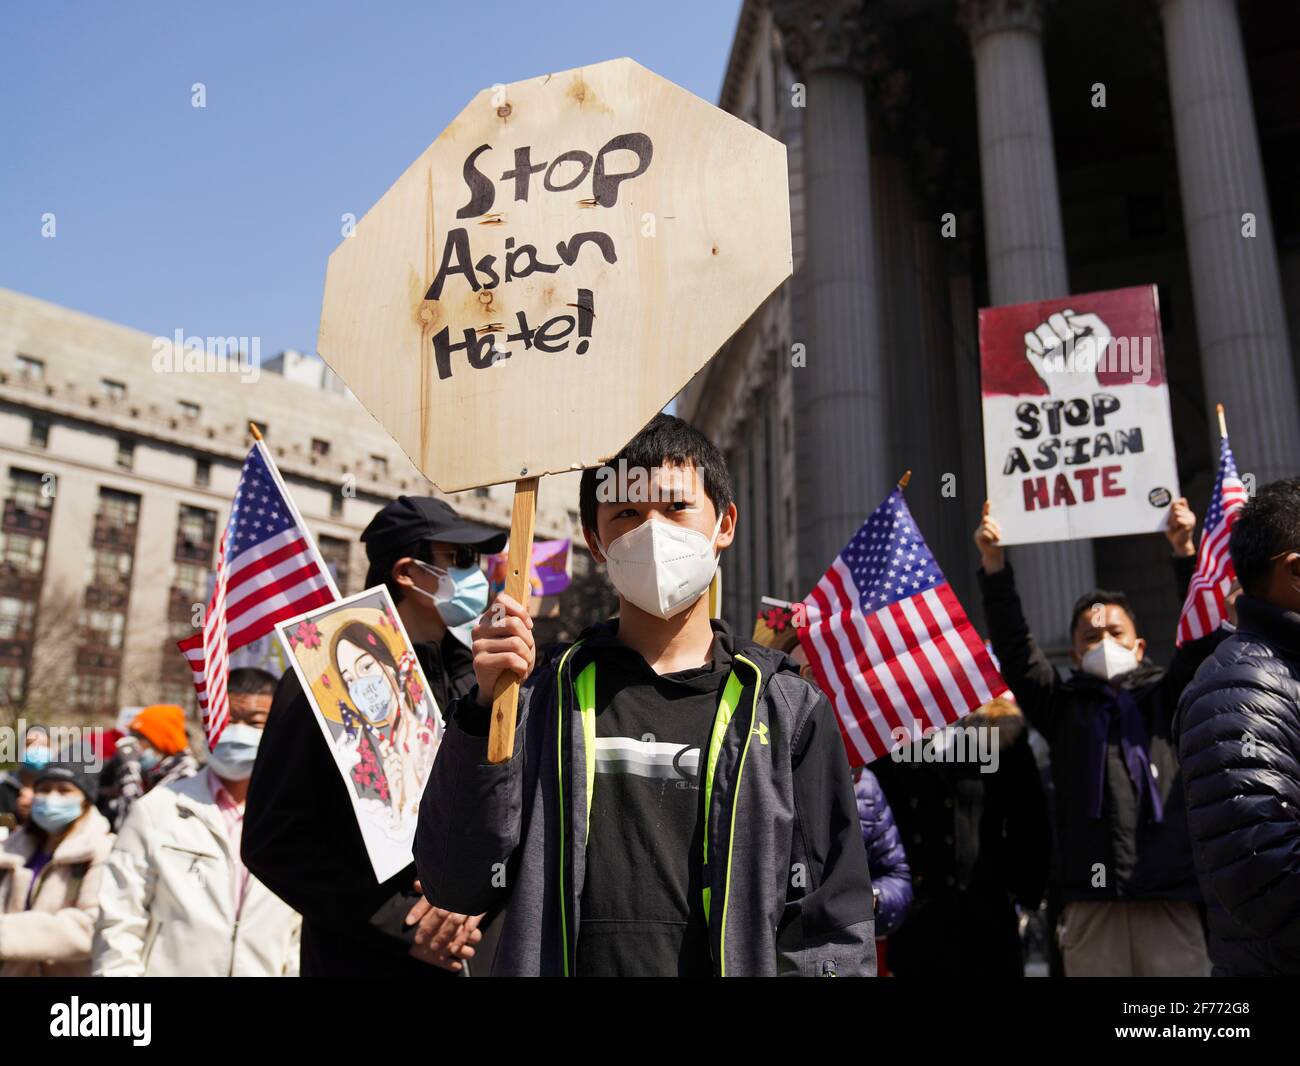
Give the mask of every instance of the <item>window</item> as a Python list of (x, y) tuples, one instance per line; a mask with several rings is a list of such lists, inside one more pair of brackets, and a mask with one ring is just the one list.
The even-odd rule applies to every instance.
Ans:
[(318, 457), (324, 457), (328, 456), (330, 449), (330, 445), (328, 441), (317, 438), (312, 438), (311, 443), (311, 455)]
[(179, 400), (178, 405), (181, 416), (190, 420), (197, 420), (200, 415), (201, 409), (199, 404), (183, 400)]
[(479, 487), (475, 489), (475, 496), (478, 498), (490, 498), (491, 495), (489, 487)]
[(50, 507), (52, 502), (45, 492), (46, 481), (42, 474), (11, 467), (9, 495), (20, 508), (30, 511)]
[(138, 495), (105, 488), (101, 488), (98, 514), (108, 523), (118, 526), (134, 526), (138, 523), (140, 500)]
[(44, 538), (14, 533), (0, 533), (0, 565), (11, 567), (20, 574), (39, 574), (42, 570), (45, 545)]
[(80, 624), (84, 634), (97, 648), (118, 651), (122, 649), (126, 615), (121, 611), (87, 610), (82, 613)]
[(88, 584), (100, 588), (123, 589), (129, 584), (133, 559), (129, 553), (107, 549), (97, 549), (92, 554), (90, 562), (90, 574)]
[(49, 419), (39, 418), (33, 418), (30, 427), (29, 445), (34, 448), (45, 449), (48, 445), (48, 439), (50, 424)]
[(215, 545), (217, 516), (216, 512), (182, 504), (179, 508), (174, 557), (175, 562), (195, 564), (206, 567), (211, 564)]
[(381, 455), (371, 455), (371, 459), (376, 475), (380, 477), (388, 477), (388, 461), (386, 457)]
[(109, 378), (101, 379), (101, 390), (104, 396), (110, 400), (117, 401), (124, 399), (126, 395), (126, 384)]
[(210, 486), (211, 471), (211, 461), (204, 459), (196, 459), (195, 468), (194, 484), (199, 487), (206, 487)]
[(30, 356), (19, 354), (16, 358), (18, 371), (22, 378), (29, 381), (43, 381), (45, 376), (45, 364), (43, 360)]
[(116, 465), (121, 469), (130, 470), (133, 468), (135, 446), (133, 441), (123, 438), (119, 438), (117, 445)]
[(0, 639), (24, 639), (31, 637), (36, 605), (35, 601), (8, 596), (0, 598)]
[(317, 538), (321, 555), (343, 595), (347, 595), (349, 590), (348, 582), (350, 545), (348, 541), (340, 538), (322, 535)]
[(178, 521), (178, 538), (194, 545), (212, 545), (215, 536), (216, 514), (212, 511), (181, 504)]
[(187, 594), (192, 602), (204, 602), (207, 597), (208, 578), (210, 571), (208, 567), (191, 563), (177, 563), (173, 587)]
[(330, 517), (339, 518), (343, 516), (343, 498), (341, 490), (337, 490), (331, 495), (330, 506)]

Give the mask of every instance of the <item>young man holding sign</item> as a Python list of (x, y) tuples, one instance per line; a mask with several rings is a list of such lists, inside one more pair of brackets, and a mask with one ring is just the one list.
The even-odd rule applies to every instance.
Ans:
[[(493, 975), (871, 975), (875, 969), (871, 888), (847, 760), (831, 707), (783, 653), (737, 638), (709, 616), (706, 592), (738, 519), (725, 461), (714, 445), (683, 421), (660, 414), (607, 467), (585, 471), (580, 495), (584, 533), (595, 560), (605, 563), (620, 600), (620, 617), (587, 630), (570, 646), (552, 649), (536, 670), (531, 621), (524, 607), (502, 594), (474, 631), (475, 690), (449, 708), (447, 731), (425, 792), (415, 847), (417, 868), (431, 904), (466, 914), (506, 907)], [(495, 766), (486, 757), (493, 690), (505, 671), (524, 676), (513, 757)]]
[[(1171, 737), (1172, 721), (1181, 692), (1224, 634), (1220, 631), (1181, 646), (1167, 670), (1149, 661), (1126, 595), (1097, 589), (1080, 596), (1070, 618), (1072, 674), (1063, 679), (1030, 633), (1001, 540), (1001, 528), (987, 505), (974, 538), (982, 559), (979, 578), (992, 645), (1003, 676), (1029, 720), (1050, 744), (1057, 826), (1058, 882), (1065, 902), (1059, 934), (1066, 976), (1205, 976), (1209, 968), (1175, 743)], [(1184, 593), (1195, 563), (1195, 517), (1182, 497), (1172, 503), (1166, 531)]]

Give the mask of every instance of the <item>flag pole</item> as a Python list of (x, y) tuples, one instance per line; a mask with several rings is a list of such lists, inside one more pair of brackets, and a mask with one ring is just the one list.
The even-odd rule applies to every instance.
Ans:
[(1226, 428), (1226, 421), (1223, 403), (1216, 403), (1216, 410), (1220, 435), (1221, 439), (1226, 439), (1228, 435)]
[(342, 599), (341, 595), (328, 566), (322, 556), (311, 532), (304, 521), (270, 453), (256, 424), (250, 421), (249, 428), (255, 442), (254, 446), (262, 457), (289, 507), (294, 521), (306, 537), (309, 547), (323, 574), (335, 599)]
[(898, 489), (905, 490), (909, 484), (912, 472), (910, 468), (908, 468), (899, 480), (897, 484)]

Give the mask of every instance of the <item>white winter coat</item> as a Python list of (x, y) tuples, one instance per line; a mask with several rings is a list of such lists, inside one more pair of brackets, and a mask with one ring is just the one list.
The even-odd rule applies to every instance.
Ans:
[(135, 803), (122, 827), (105, 868), (94, 940), (93, 971), (96, 976), (294, 976), (298, 975), (301, 918), (251, 874), (237, 914), (232, 870), (240, 857), (232, 853), (224, 818), (214, 798), (210, 775), (207, 771), (155, 788)]

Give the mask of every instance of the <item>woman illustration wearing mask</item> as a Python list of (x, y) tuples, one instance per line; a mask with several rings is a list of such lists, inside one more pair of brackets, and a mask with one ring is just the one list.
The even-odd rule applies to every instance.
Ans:
[(38, 773), (33, 785), (34, 793), (29, 822), (6, 840), (0, 854), (0, 976), (90, 976), (92, 935), (98, 911), (99, 884), (104, 863), (114, 840), (107, 821), (94, 807), (95, 779), (76, 763), (51, 763)]
[(380, 631), (363, 622), (353, 621), (341, 628), (331, 641), (331, 659), (347, 690), (348, 699), (339, 701), (343, 730), (338, 741), (339, 749), (352, 764), (348, 773), (360, 800), (380, 825), (398, 833), (403, 816), (415, 815), (437, 742), (431, 707), (424, 697), (414, 659), (409, 653), (397, 661)]

